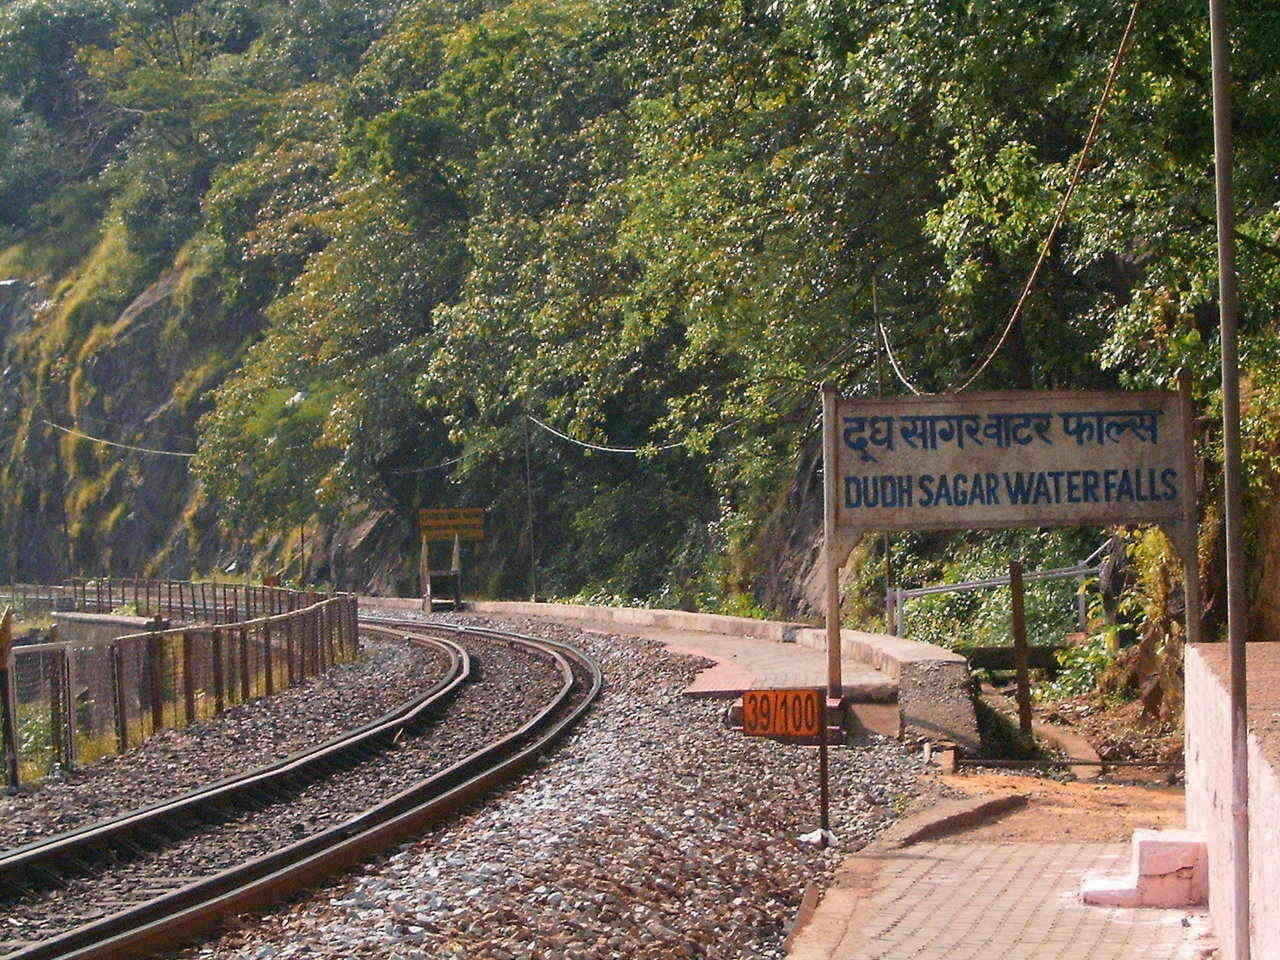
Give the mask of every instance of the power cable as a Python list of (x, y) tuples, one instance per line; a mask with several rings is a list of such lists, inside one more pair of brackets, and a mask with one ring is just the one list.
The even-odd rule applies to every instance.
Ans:
[(43, 423), (66, 434), (107, 446), (143, 453), (183, 458), (193, 458), (195, 453), (159, 449), (121, 443), (93, 436), (74, 429), (62, 426), (46, 419)]
[[(530, 414), (526, 414), (527, 419), (545, 431), (559, 438), (584, 448), (600, 452), (634, 455), (651, 450), (661, 451), (679, 448), (685, 446), (683, 441), (648, 447), (626, 447), (603, 445), (582, 441), (559, 431)], [(733, 422), (721, 426), (720, 430), (727, 429)]]
[(1052, 226), (1041, 247), (1037, 260), (1013, 310), (998, 340), (981, 363), (954, 392), (963, 392), (983, 373), (1004, 345), (1021, 313), (1065, 217), (1067, 207), (1077, 187), (1086, 161), (1099, 132), (1103, 115), (1111, 94), (1118, 71), (1128, 47), (1142, 0), (1134, 0), (1126, 26), (1114, 57), (1085, 142), (1078, 157), (1067, 188), (1058, 207)]
[(388, 475), (405, 475), (426, 473), (446, 468), (461, 462), (465, 457), (459, 456), (440, 463), (424, 467), (387, 471)]
[[(950, 393), (963, 392), (977, 380), (1004, 346), (1023, 310), (1065, 217), (1067, 207), (1077, 188), (1086, 162), (1100, 130), (1101, 121), (1113, 90), (1118, 72), (1128, 48), (1142, 0), (1134, 0), (1120, 43), (1114, 56), (1085, 141), (1077, 158), (1066, 190), (1058, 206), (1053, 223), (1041, 246), (1037, 259), (1023, 287), (1019, 297), (1001, 333), (982, 361), (972, 370), (958, 386), (954, 385), (943, 392)], [(892, 366), (899, 379), (917, 396), (922, 392), (902, 373), (889, 347), (887, 337), (883, 337)]]
[(921, 392), (905, 375), (902, 370), (890, 344), (885, 327), (877, 317), (875, 321), (880, 333), (885, 349), (885, 353), (893, 371), (902, 384), (915, 395), (920, 396)]

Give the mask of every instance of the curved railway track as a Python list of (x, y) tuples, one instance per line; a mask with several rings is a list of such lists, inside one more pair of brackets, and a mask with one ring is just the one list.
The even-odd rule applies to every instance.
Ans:
[[(17, 930), (38, 930), (38, 936), (1, 946), (3, 960), (82, 960), (144, 956), (194, 939), (228, 917), (284, 899), (447, 817), (522, 770), (586, 711), (603, 683), (596, 663), (562, 643), (487, 628), (362, 617), (360, 631), (440, 648), (448, 659), (445, 674), (418, 697), (358, 729), (277, 762), (112, 819), (0, 853), (0, 912), (13, 914)], [(327, 813), (349, 779), (371, 792), (369, 802), (284, 844), (256, 838), (255, 820), (278, 828), (282, 821), (309, 824), (317, 804)], [(198, 850), (220, 845), (249, 851), (229, 865), (185, 852), (184, 844)], [(65, 912), (51, 926), (41, 920), (52, 910)], [(491, 702), (494, 693), (510, 702)], [(423, 779), (423, 766), (435, 770)]]

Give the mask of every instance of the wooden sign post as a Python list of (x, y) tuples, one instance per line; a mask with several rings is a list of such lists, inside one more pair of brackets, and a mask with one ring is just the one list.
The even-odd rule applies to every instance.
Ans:
[[(461, 606), (461, 541), (481, 541), (485, 538), (484, 523), (486, 511), (482, 508), (438, 508), (419, 510), (421, 541), (419, 567), (423, 609), (430, 612), (432, 601), (432, 576), (448, 577), (452, 584), (453, 601), (456, 609)], [(435, 541), (453, 541), (453, 552), (449, 570), (433, 571), (430, 566), (430, 544)]]

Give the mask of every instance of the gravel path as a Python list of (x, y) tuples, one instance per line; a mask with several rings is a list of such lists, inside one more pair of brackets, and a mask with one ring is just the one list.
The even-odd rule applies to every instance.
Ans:
[(570, 738), (534, 772), (483, 806), (290, 908), (240, 921), (220, 939), (179, 954), (185, 960), (208, 958), (378, 957), (405, 960), (674, 960), (685, 958), (764, 960), (781, 957), (786, 929), (811, 881), (826, 882), (842, 854), (870, 842), (918, 793), (932, 789), (921, 764), (895, 743), (878, 738), (856, 748), (832, 750), (833, 826), (840, 848), (823, 852), (798, 839), (816, 827), (816, 750), (742, 737), (722, 726), (723, 704), (688, 700), (678, 695), (702, 661), (670, 655), (651, 641), (586, 633), (534, 621), (514, 621), (500, 625), (573, 643), (596, 657), (605, 670), (606, 692)]
[(448, 661), (440, 651), (380, 640), (365, 640), (364, 655), (356, 662), (337, 665), (320, 677), (272, 696), (229, 708), (215, 718), (184, 728), (167, 730), (126, 753), (106, 757), (65, 777), (49, 777), (31, 791), (0, 798), (0, 849), (13, 847), (93, 821), (109, 818), (291, 754), (370, 721), (405, 702), (442, 675)]
[(542, 658), (492, 642), (459, 638), (482, 665), (480, 679), (465, 686), (447, 708), (441, 720), (397, 740), (395, 747), (308, 785), (284, 799), (199, 830), (181, 840), (96, 874), (74, 879), (64, 887), (2, 903), (5, 918), (4, 937), (19, 940), (41, 940), (80, 923), (119, 909), (123, 903), (152, 896), (190, 881), (223, 870), (341, 822), (463, 758), (483, 744), (515, 730), (555, 695), (563, 682), (557, 667)]

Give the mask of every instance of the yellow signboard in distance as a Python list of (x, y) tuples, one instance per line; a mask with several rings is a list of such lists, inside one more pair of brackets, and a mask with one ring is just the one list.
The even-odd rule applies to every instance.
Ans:
[(462, 540), (473, 541), (480, 541), (484, 539), (484, 521), (486, 512), (484, 508), (438, 508), (420, 510), (419, 515), (422, 540), (451, 540), (456, 537)]

